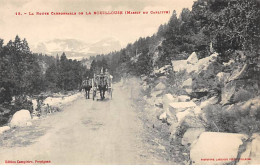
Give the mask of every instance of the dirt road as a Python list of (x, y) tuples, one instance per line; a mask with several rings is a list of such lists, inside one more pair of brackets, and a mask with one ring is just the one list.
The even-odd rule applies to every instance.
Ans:
[(137, 116), (137, 111), (131, 106), (128, 98), (119, 86), (115, 86), (113, 94), (113, 100), (98, 101), (86, 100), (83, 96), (74, 102), (69, 106), (65, 107), (62, 112), (54, 113), (43, 119), (35, 120), (32, 126), (24, 128), (19, 128), (11, 130), (0, 137), (0, 164), (5, 164), (6, 161), (31, 161), (36, 165), (36, 160), (40, 161), (42, 160), (52, 162), (49, 164), (170, 164), (161, 158), (153, 155), (145, 142), (143, 124)]

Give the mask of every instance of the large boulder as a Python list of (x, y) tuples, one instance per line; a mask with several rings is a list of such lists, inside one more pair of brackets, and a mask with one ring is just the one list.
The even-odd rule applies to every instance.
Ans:
[(10, 128), (9, 126), (2, 126), (4, 127), (0, 127), (0, 134), (1, 134), (11, 129)]
[(188, 66), (187, 65), (187, 60), (174, 60), (173, 62), (172, 60), (173, 70), (175, 72), (179, 72), (183, 70), (186, 70)]
[(207, 57), (200, 59), (196, 65), (195, 65), (197, 68), (196, 67), (197, 71), (198, 72), (199, 72), (203, 70), (207, 70), (209, 65), (217, 61), (218, 54), (217, 53), (213, 53), (213, 54)]
[(21, 111), (17, 111), (13, 116), (10, 123), (10, 127), (23, 127), (29, 125), (26, 123), (30, 122), (31, 118), (30, 112), (27, 110), (19, 110)]
[(253, 134), (251, 138), (252, 138), (252, 142), (249, 142), (246, 147), (246, 149), (240, 156), (239, 162), (236, 164), (241, 165), (253, 165), (260, 164), (260, 134), (258, 133), (254, 133), (256, 134)]
[[(187, 59), (189, 60), (176, 60), (172, 61), (173, 69), (173, 71), (178, 72), (185, 70), (185, 71), (189, 73), (189, 74), (193, 72), (197, 73), (203, 70), (206, 70), (209, 65), (214, 62), (216, 62), (218, 55), (216, 52), (208, 57), (206, 57), (197, 61), (196, 60), (195, 54), (193, 54)], [(191, 63), (193, 64), (188, 64), (188, 62)]]
[(232, 158), (237, 158), (239, 152), (239, 148), (243, 143), (243, 141), (248, 139), (248, 136), (243, 134), (226, 133), (212, 132), (203, 132), (200, 136), (198, 140), (196, 141), (191, 145), (190, 156), (191, 159), (193, 164), (202, 165), (206, 164), (215, 165), (220, 165), (227, 164), (231, 162), (233, 162)]
[(196, 53), (194, 52), (188, 57), (187, 62), (187, 64), (196, 64), (198, 62), (198, 58)]
[(182, 140), (182, 145), (186, 145), (184, 146), (190, 145), (196, 140), (198, 139), (201, 133), (205, 132), (205, 128), (188, 128), (186, 132), (184, 134)]

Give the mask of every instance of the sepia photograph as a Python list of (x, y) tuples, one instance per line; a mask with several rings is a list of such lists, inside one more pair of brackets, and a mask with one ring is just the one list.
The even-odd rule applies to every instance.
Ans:
[(260, 0), (0, 0), (0, 166), (17, 165), (191, 165), (260, 165)]

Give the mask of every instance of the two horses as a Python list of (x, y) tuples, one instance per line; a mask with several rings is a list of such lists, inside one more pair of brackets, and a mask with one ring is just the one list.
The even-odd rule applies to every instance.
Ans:
[[(105, 99), (105, 93), (108, 88), (108, 82), (106, 77), (104, 76), (99, 76), (99, 77), (93, 80), (93, 86), (98, 88), (100, 93), (101, 100)], [(89, 94), (90, 90), (92, 87), (92, 81), (91, 79), (87, 79), (85, 80), (84, 80), (82, 85), (84, 90), (85, 90), (86, 94), (86, 98), (89, 99)], [(94, 98), (95, 95), (93, 95)], [(96, 93), (92, 93), (94, 94)]]

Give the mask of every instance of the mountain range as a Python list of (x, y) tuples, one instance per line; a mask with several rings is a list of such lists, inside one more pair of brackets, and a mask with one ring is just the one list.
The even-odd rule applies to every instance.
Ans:
[(89, 43), (75, 39), (55, 39), (48, 41), (39, 43), (35, 46), (32, 47), (32, 51), (35, 53), (41, 53), (49, 55), (56, 56), (57, 54), (60, 55), (64, 52), (65, 52), (67, 57), (71, 59), (75, 59), (79, 60), (85, 58), (89, 58), (90, 56), (94, 56), (100, 54), (106, 54), (113, 51), (120, 50), (122, 47), (120, 41), (112, 37), (110, 38), (106, 38), (93, 43)]

